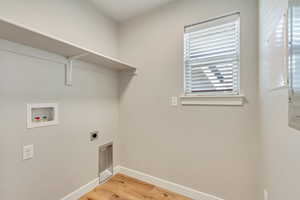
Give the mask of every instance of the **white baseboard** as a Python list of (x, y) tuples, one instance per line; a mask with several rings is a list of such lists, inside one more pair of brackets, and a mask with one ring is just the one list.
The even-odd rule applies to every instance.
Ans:
[(168, 190), (185, 196), (190, 198), (194, 200), (223, 200), (223, 199), (192, 189), (172, 182), (155, 177), (138, 171), (126, 168), (121, 166), (118, 166), (114, 168), (114, 174), (119, 173), (121, 173), (140, 180), (157, 186)]
[[(135, 170), (129, 169), (125, 167), (120, 166), (116, 166), (114, 169), (114, 174), (119, 173), (121, 173), (140, 180), (157, 186), (168, 190), (185, 196), (190, 198), (194, 200), (225, 200), (220, 198), (189, 188), (172, 182), (155, 177)], [(90, 182), (71, 193), (60, 200), (77, 200), (82, 196), (92, 190), (97, 186), (99, 185), (99, 178), (96, 178)]]
[(85, 185), (81, 186), (80, 188), (69, 194), (61, 199), (62, 200), (78, 200), (80, 197), (94, 189), (99, 183), (99, 178), (97, 178), (93, 180)]

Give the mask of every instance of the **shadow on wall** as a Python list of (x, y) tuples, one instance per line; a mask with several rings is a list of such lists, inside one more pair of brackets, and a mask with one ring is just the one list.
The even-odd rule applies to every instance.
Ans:
[(137, 76), (136, 72), (132, 72), (122, 71), (123, 72), (119, 72), (119, 81), (120, 79), (119, 84), (120, 82), (119, 87), (119, 94), (120, 99), (122, 98), (126, 91), (128, 87), (130, 82), (132, 81), (135, 76)]

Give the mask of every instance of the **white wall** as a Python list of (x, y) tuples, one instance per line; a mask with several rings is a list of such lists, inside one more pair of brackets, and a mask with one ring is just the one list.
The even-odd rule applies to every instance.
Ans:
[(262, 168), (261, 175), (262, 179), (261, 194), (263, 189), (269, 190), (269, 200), (290, 200), (299, 199), (300, 194), (299, 187), (299, 182), (300, 176), (299, 172), (300, 166), (299, 158), (300, 146), (300, 132), (288, 127), (288, 92), (286, 89), (277, 91), (270, 92), (268, 89), (268, 79), (269, 75), (267, 70), (270, 67), (265, 64), (268, 62), (267, 58), (268, 50), (266, 47), (266, 42), (271, 30), (273, 30), (276, 22), (283, 12), (287, 8), (288, 0), (260, 0), (260, 68), (259, 72), (260, 76), (260, 87), (259, 94), (260, 106), (260, 120), (262, 149)]
[[(118, 24), (105, 17), (83, 0), (30, 0), (26, 1), (10, 0), (0, 0), (0, 17), (58, 37), (111, 56), (118, 57), (118, 36), (121, 40), (120, 47), (121, 58), (139, 67), (138, 75), (131, 80), (123, 74), (121, 82), (121, 120), (119, 130), (122, 143), (121, 153), (123, 166), (135, 169), (229, 200), (252, 200), (258, 198), (257, 163), (258, 158), (257, 83), (257, 0), (228, 0), (224, 1), (212, 0), (192, 0), (178, 1), (157, 10), (123, 23), (119, 35)], [(60, 65), (0, 52), (0, 157), (0, 199), (10, 199), (51, 200), (60, 198), (96, 177), (97, 169), (97, 147), (116, 136), (118, 121), (118, 78), (115, 72), (83, 63), (77, 63), (74, 72), (74, 85), (71, 89), (64, 86), (64, 68)], [(241, 86), (248, 102), (244, 107), (208, 107), (204, 106), (174, 107), (169, 106), (169, 97), (182, 94), (182, 53), (183, 47), (182, 40), (183, 26), (237, 10), (241, 10), (242, 34)], [(59, 101), (61, 125), (30, 130), (26, 130), (26, 102), (40, 102)], [(61, 59), (59, 56), (2, 41), (1, 46)], [(33, 160), (23, 162), (21, 155), (23, 145), (35, 143), (36, 154)], [(103, 135), (96, 143), (89, 143), (88, 132), (93, 129), (99, 129)], [(35, 87), (37, 82), (45, 83), (42, 88)], [(76, 116), (86, 116), (83, 121)]]
[(16, 0), (0, 0), (0, 18), (24, 25), (37, 30), (73, 43), (86, 48), (101, 52), (109, 56), (117, 57), (118, 53), (118, 24), (110, 19), (100, 14), (98, 9), (87, 1), (81, 0), (28, 0), (24, 1)]
[[(0, 188), (0, 199), (49, 200), (57, 200), (97, 177), (98, 167), (98, 146), (112, 140), (117, 133), (119, 101), (118, 86), (118, 76), (116, 72), (97, 66), (76, 62), (73, 73), (74, 84), (71, 88), (64, 86), (64, 66), (62, 65), (7, 53), (0, 51), (0, 58)], [(118, 53), (118, 28), (116, 23), (101, 15), (85, 1), (73, 0), (31, 0), (27, 1), (9, 0), (0, 0), (0, 17), (14, 22), (23, 24), (32, 28), (108, 55), (116, 57)], [(26, 125), (26, 103), (58, 102), (60, 109), (60, 124), (56, 126), (27, 130)], [(1, 40), (0, 44), (1, 48), (10, 48), (15, 51), (22, 51), (28, 54), (38, 55), (63, 60), (60, 56), (14, 44)], [(29, 144), (35, 144), (35, 156), (32, 160), (22, 161), (22, 147)], [(96, 129), (100, 130), (100, 139), (92, 144), (89, 140), (89, 131)]]
[[(42, 199), (49, 200), (59, 199), (74, 190), (96, 178), (98, 171), (98, 147), (102, 144), (112, 141), (114, 136), (117, 132), (118, 116), (118, 76), (116, 72), (100, 67), (78, 62), (74, 65), (73, 78), (73, 87), (64, 87), (64, 66), (49, 62), (3, 52), (1, 50), (0, 55), (0, 119), (1, 123), (0, 130), (1, 162), (0, 184), (2, 199), (26, 199), (38, 200)], [(42, 103), (45, 102), (59, 102), (59, 111), (60, 125), (33, 129), (26, 129), (26, 103)], [(18, 51), (60, 59), (57, 56), (18, 45), (10, 44), (5, 41), (0, 41), (1, 48), (8, 48)], [(32, 160), (22, 161), (22, 146), (30, 144), (35, 144), (35, 155)], [(93, 143), (89, 141), (89, 131), (100, 130), (100, 138)]]
[[(259, 148), (258, 139), (257, 102), (258, 76), (258, 4), (256, 0), (228, 0), (224, 1), (214, 0), (187, 0), (183, 1), (177, 1), (159, 9), (123, 23), (121, 27), (120, 42), (120, 58), (138, 67), (138, 75), (130, 81), (127, 77), (123, 76), (121, 82), (120, 133), (121, 141), (121, 164), (126, 167), (134, 169), (223, 198), (227, 200), (253, 200), (258, 198), (258, 185), (257, 176), (258, 152)], [(248, 102), (244, 107), (202, 106), (170, 106), (169, 97), (182, 95), (183, 89), (183, 26), (236, 11), (241, 11), (241, 82), (242, 92), (246, 97)]]

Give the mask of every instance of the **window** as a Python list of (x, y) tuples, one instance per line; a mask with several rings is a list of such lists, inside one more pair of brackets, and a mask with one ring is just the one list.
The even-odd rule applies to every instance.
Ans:
[[(299, 38), (300, 32), (300, 23), (299, 25), (300, 17), (300, 4), (295, 1), (291, 1), (289, 11), (289, 32), (288, 37), (289, 35), (289, 86), (293, 95), (295, 95), (299, 96), (300, 94), (300, 36)], [(278, 33), (278, 37), (279, 39), (282, 33), (283, 35), (282, 31)]]
[(240, 18), (238, 13), (236, 13), (215, 19), (185, 27), (184, 40), (185, 44), (184, 49), (185, 73), (184, 82), (185, 95), (220, 95), (224, 94), (239, 95), (240, 44)]

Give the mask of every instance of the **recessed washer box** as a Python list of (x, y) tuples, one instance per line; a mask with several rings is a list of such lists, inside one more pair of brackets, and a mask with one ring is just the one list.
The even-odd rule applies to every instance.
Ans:
[(27, 104), (27, 128), (33, 128), (49, 126), (55, 125), (59, 124), (58, 115), (58, 104), (56, 103), (39, 103), (35, 104)]

